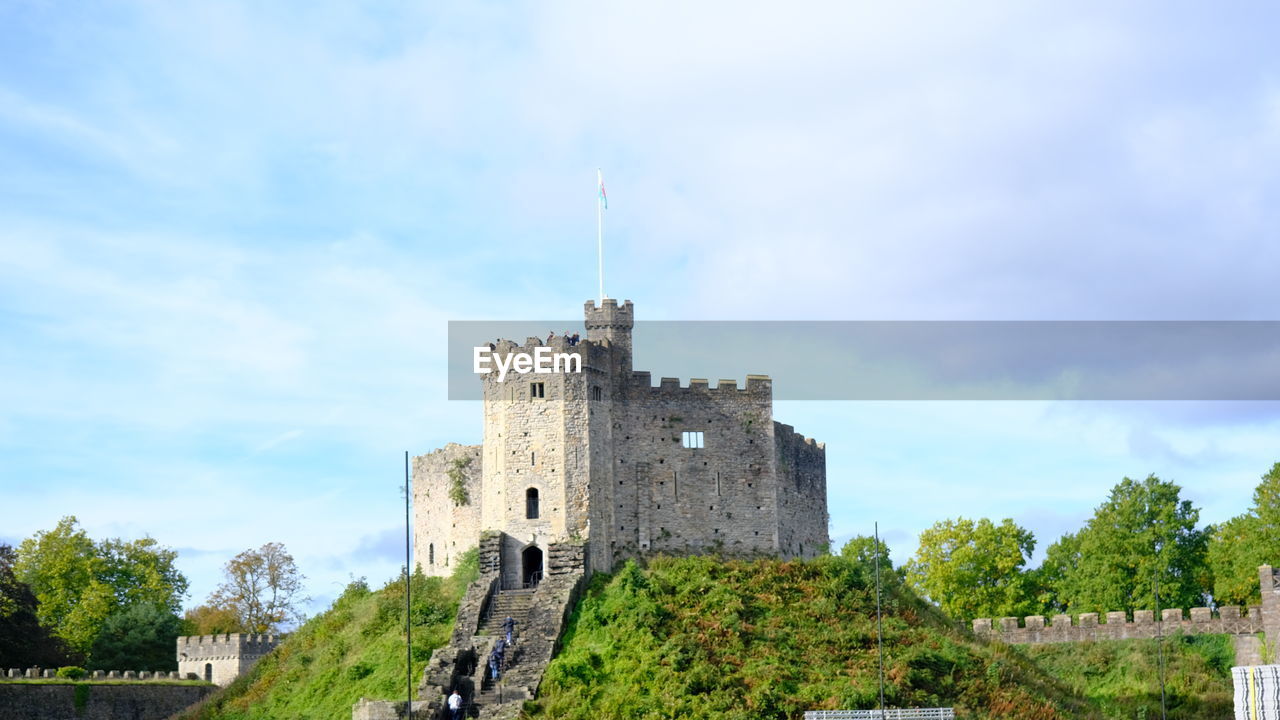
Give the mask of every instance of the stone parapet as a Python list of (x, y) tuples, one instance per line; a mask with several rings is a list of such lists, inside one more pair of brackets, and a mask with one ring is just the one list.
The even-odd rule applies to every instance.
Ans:
[(973, 633), (1013, 644), (1076, 642), (1096, 640), (1149, 639), (1178, 632), (1185, 634), (1216, 634), (1249, 635), (1263, 631), (1262, 613), (1255, 607), (1246, 615), (1237, 607), (1222, 608), (1216, 616), (1209, 607), (1190, 609), (1190, 618), (1184, 618), (1182, 609), (1165, 609), (1159, 622), (1154, 622), (1152, 611), (1135, 611), (1133, 621), (1129, 621), (1122, 610), (1105, 613), (1106, 622), (1100, 623), (1098, 613), (1082, 613), (1077, 616), (1074, 623), (1071, 615), (1057, 614), (1049, 624), (1043, 616), (1028, 616), (1021, 622), (1015, 617), (1000, 618), (995, 624), (990, 618), (975, 619), (972, 624)]
[(13, 668), (0, 671), (0, 682), (7, 680), (48, 679), (62, 679), (68, 682), (109, 680), (114, 681), (128, 680), (143, 682), (186, 680), (200, 679), (190, 674), (185, 675), (177, 671), (144, 671), (94, 670), (78, 680), (67, 678), (59, 678), (55, 669), (34, 667), (25, 669)]

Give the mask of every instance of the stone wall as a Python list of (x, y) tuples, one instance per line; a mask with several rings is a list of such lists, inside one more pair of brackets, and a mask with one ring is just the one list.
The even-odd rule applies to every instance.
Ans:
[[(1185, 634), (1230, 634), (1239, 638), (1254, 637), (1261, 632), (1269, 639), (1280, 638), (1280, 571), (1268, 565), (1259, 566), (1258, 573), (1262, 604), (1244, 609), (1237, 607), (1220, 607), (1216, 614), (1208, 607), (1191, 608), (1185, 617), (1182, 609), (1164, 609), (1159, 620), (1155, 620), (1153, 610), (1135, 611), (1131, 621), (1123, 611), (1107, 612), (1101, 623), (1098, 613), (1083, 613), (1078, 615), (1074, 624), (1072, 615), (1058, 614), (1049, 623), (1044, 616), (1029, 616), (1020, 621), (1014, 617), (999, 618), (994, 625), (989, 618), (974, 619), (972, 625), (975, 634), (1017, 644), (1071, 642), (1111, 639), (1150, 639), (1178, 632)], [(1263, 646), (1238, 639), (1235, 647), (1250, 660), (1262, 654)]]
[[(713, 551), (743, 555), (778, 553), (777, 538), (778, 525), (771, 389), (769, 379), (753, 375), (741, 390), (733, 380), (720, 380), (713, 389), (706, 380), (693, 379), (683, 388), (675, 378), (663, 378), (657, 387), (651, 386), (648, 372), (636, 372), (614, 436), (615, 467), (607, 493), (611, 517), (602, 534), (593, 526), (592, 542), (607, 542), (613, 554), (611, 565), (626, 557), (652, 552), (683, 554)], [(686, 433), (700, 433), (701, 447), (686, 447)]]
[(176, 638), (176, 649), (179, 672), (184, 676), (190, 675), (211, 682), (224, 687), (241, 674), (248, 671), (258, 660), (276, 647), (282, 639), (282, 635), (264, 634), (230, 633), (201, 636), (186, 636)]
[[(1274, 568), (1268, 564), (1259, 567), (1259, 581), (1262, 601), (1261, 610), (1261, 615), (1263, 622), (1263, 630), (1268, 638), (1272, 639), (1273, 648), (1280, 643), (1280, 619), (1280, 568)], [(1280, 659), (1274, 658), (1272, 663)]]
[(215, 690), (212, 685), (184, 685), (153, 683), (104, 684), (88, 683), (24, 683), (0, 682), (0, 720), (161, 720), (197, 702)]
[(1133, 621), (1128, 620), (1124, 611), (1105, 613), (1105, 622), (1101, 622), (1098, 613), (1081, 613), (1074, 623), (1072, 615), (1055, 615), (1049, 623), (1044, 616), (1027, 616), (1020, 625), (1018, 618), (1002, 618), (993, 626), (991, 618), (974, 619), (972, 628), (976, 634), (996, 638), (1004, 642), (1017, 644), (1071, 642), (1111, 639), (1149, 639), (1178, 632), (1185, 634), (1251, 634), (1263, 631), (1261, 607), (1254, 606), (1243, 612), (1239, 607), (1222, 607), (1216, 616), (1208, 607), (1192, 608), (1187, 618), (1181, 609), (1164, 609), (1160, 621), (1155, 621), (1153, 610), (1135, 611)]
[[(113, 681), (138, 681), (198, 679), (195, 675), (186, 675), (177, 671), (145, 671), (93, 670), (86, 675), (86, 679), (98, 681), (106, 680)], [(45, 679), (57, 679), (56, 669), (34, 667), (25, 669), (10, 668), (0, 674), (0, 680)]]
[(778, 551), (785, 557), (811, 558), (826, 553), (829, 545), (825, 463), (825, 445), (795, 432), (791, 426), (774, 422), (777, 474)]
[[(482, 446), (450, 443), (445, 447), (415, 458), (412, 465), (414, 552), (416, 564), (428, 576), (448, 576), (453, 572), (455, 558), (476, 545), (479, 527), (483, 465)], [(470, 501), (462, 505), (456, 505), (449, 494), (454, 481), (450, 475), (457, 468)]]

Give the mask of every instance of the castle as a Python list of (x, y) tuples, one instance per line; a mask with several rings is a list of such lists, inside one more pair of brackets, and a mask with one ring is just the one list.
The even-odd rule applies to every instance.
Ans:
[(509, 355), (561, 352), (576, 359), (552, 374), (483, 373), (483, 444), (450, 445), (414, 459), (415, 550), (418, 565), (427, 575), (448, 575), (457, 556), (476, 546), (483, 531), (498, 531), (501, 588), (535, 587), (548, 568), (548, 544), (572, 540), (583, 543), (585, 571), (609, 571), (622, 559), (652, 553), (683, 554), (708, 552), (810, 558), (825, 552), (829, 541), (824, 446), (773, 420), (771, 379), (750, 374), (741, 389), (734, 380), (720, 380), (713, 389), (706, 380), (693, 379), (683, 388), (675, 378), (664, 378), (654, 387), (649, 372), (632, 370), (633, 304), (607, 299), (585, 303), (585, 338), (576, 343), (567, 337), (530, 338), (522, 345), (503, 340), (489, 346), (492, 357), (511, 362)]

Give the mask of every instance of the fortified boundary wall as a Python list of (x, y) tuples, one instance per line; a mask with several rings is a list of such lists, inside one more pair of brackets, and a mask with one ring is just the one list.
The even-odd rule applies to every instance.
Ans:
[[(976, 634), (1014, 644), (1077, 642), (1114, 639), (1150, 639), (1179, 632), (1186, 634), (1226, 634), (1238, 636), (1254, 636), (1260, 632), (1272, 639), (1280, 637), (1280, 570), (1264, 565), (1258, 568), (1262, 604), (1243, 610), (1238, 607), (1220, 607), (1216, 614), (1208, 607), (1191, 608), (1186, 618), (1182, 609), (1164, 609), (1158, 622), (1151, 610), (1135, 611), (1131, 622), (1124, 611), (1107, 612), (1102, 623), (1097, 613), (1080, 613), (1074, 624), (1072, 615), (1063, 614), (1055, 615), (1049, 624), (1044, 616), (1028, 616), (1021, 621), (1015, 617), (999, 618), (994, 627), (991, 618), (974, 619), (972, 627)], [(1237, 642), (1237, 652), (1250, 650), (1255, 644)]]
[(122, 673), (112, 670), (107, 676), (111, 678), (108, 682), (49, 682), (37, 683), (0, 681), (0, 720), (117, 720), (124, 717), (133, 720), (162, 720), (197, 702), (217, 689), (211, 684), (178, 684), (167, 680), (173, 673), (155, 673), (152, 679), (141, 678), (152, 673), (128, 671), (124, 676), (136, 676), (137, 682), (121, 682), (114, 678)]

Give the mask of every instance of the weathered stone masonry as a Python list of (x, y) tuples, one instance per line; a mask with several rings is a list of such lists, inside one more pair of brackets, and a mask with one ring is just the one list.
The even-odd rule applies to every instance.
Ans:
[[(552, 337), (549, 349), (581, 358), (581, 373), (510, 374), (500, 383), (496, 372), (484, 376), (484, 444), (477, 446), (450, 445), (414, 460), (415, 550), (419, 565), (426, 574), (448, 575), (454, 557), (475, 545), (482, 530), (503, 532), (502, 587), (525, 586), (550, 542), (574, 538), (586, 541), (587, 571), (608, 570), (627, 557), (658, 552), (679, 554), (714, 551), (734, 555), (818, 556), (828, 543), (824, 446), (772, 419), (772, 382), (767, 376), (749, 375), (741, 388), (735, 380), (720, 380), (714, 388), (701, 378), (682, 386), (676, 378), (662, 378), (655, 387), (649, 372), (632, 370), (631, 335), (635, 315), (631, 303), (606, 299), (601, 306), (585, 303), (586, 338), (574, 346), (561, 336)], [(504, 340), (494, 344), (494, 356), (533, 352), (548, 342), (531, 337), (522, 344)], [(449, 500), (449, 488), (460, 480), (470, 500), (460, 506)], [(527, 568), (523, 552), (533, 549)]]
[(179, 672), (184, 677), (191, 676), (225, 687), (239, 675), (248, 671), (255, 663), (278, 645), (283, 636), (271, 634), (230, 633), (201, 636), (187, 636), (177, 638), (176, 647)]

